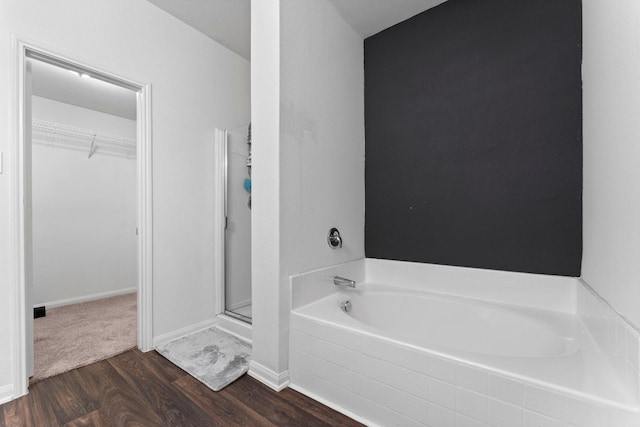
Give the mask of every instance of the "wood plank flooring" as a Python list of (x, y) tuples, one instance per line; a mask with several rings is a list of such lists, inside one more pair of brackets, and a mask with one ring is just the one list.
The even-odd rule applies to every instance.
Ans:
[(0, 406), (0, 426), (69, 427), (94, 426), (99, 427), (146, 426), (225, 426), (361, 426), (357, 422), (291, 389), (286, 389), (278, 393), (246, 375), (219, 392), (214, 392), (165, 359), (154, 351), (143, 353), (135, 349), (111, 358), (40, 381), (30, 386), (30, 394)]

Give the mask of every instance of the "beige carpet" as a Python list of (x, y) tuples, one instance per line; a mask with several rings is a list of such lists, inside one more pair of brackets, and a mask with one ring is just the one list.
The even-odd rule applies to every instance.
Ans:
[(30, 379), (30, 383), (55, 375), (113, 356), (135, 347), (137, 338), (136, 293), (124, 295), (51, 309), (47, 311), (46, 317), (34, 319), (34, 353), (35, 357), (34, 376)]

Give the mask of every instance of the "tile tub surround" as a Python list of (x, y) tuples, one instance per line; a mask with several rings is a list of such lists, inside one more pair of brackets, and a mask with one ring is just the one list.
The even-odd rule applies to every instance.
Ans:
[(640, 421), (637, 414), (587, 402), (577, 398), (510, 378), (449, 359), (427, 354), (365, 336), (353, 339), (353, 335), (294, 315), (292, 319), (290, 370), (292, 388), (317, 399), (348, 415), (357, 414), (370, 425), (421, 425), (444, 426), (466, 425), (515, 427), (522, 426), (574, 426), (628, 427), (637, 426)]
[(625, 382), (626, 386), (635, 391), (640, 405), (640, 333), (637, 328), (621, 316), (584, 281), (580, 280), (577, 296), (577, 314), (601, 350), (607, 357), (621, 380)]
[(371, 425), (510, 426), (638, 426), (640, 422), (637, 412), (626, 402), (625, 410), (557, 388), (542, 385), (464, 361), (363, 332), (308, 315), (308, 306), (293, 311), (291, 318), (290, 357), (291, 386), (351, 416), (355, 415)]
[(333, 283), (333, 277), (338, 276), (354, 280), (358, 283), (365, 281), (365, 259), (360, 259), (324, 268), (290, 276), (291, 294), (291, 307), (294, 309), (327, 296), (340, 290), (340, 288)]
[(576, 295), (577, 279), (572, 277), (533, 274), (473, 268), (367, 258), (364, 263), (365, 271), (365, 282), (376, 283), (437, 293), (460, 296), (488, 301), (492, 301), (556, 311), (576, 313)]
[[(609, 359), (617, 375), (636, 396), (640, 396), (638, 376), (638, 332), (578, 280), (573, 278), (496, 271), (374, 259), (362, 259), (290, 277), (292, 301), (290, 357), (291, 386), (361, 421), (374, 425), (374, 420), (381, 424), (424, 425), (424, 413), (408, 415), (406, 405), (393, 407), (395, 400), (389, 399), (377, 403), (374, 394), (386, 391), (405, 395), (421, 409), (426, 405), (428, 425), (443, 426), (453, 425), (468, 426), (484, 425), (533, 426), (639, 426), (640, 418), (637, 411), (626, 411), (598, 404), (542, 386), (529, 383), (434, 354), (417, 356), (416, 349), (408, 349), (399, 344), (375, 340), (367, 345), (370, 335), (354, 341), (353, 332), (297, 315), (295, 309), (340, 291), (332, 282), (334, 274), (353, 279), (361, 286), (362, 282), (383, 283), (431, 292), (471, 297), (476, 299), (551, 310), (561, 315), (577, 315), (597, 344)], [(449, 402), (428, 400), (429, 379), (443, 381), (445, 385), (432, 381)], [(478, 384), (474, 385), (451, 375), (452, 369), (478, 373)], [(325, 357), (323, 352), (311, 351), (313, 340), (316, 346), (332, 349), (334, 357)], [(451, 404), (453, 394), (447, 384), (456, 388), (456, 407)], [(416, 382), (426, 383), (419, 392), (415, 388)], [(371, 363), (377, 364), (378, 370), (368, 371)], [(351, 387), (344, 378), (352, 378)], [(470, 408), (477, 408), (474, 416)], [(330, 370), (326, 376), (322, 369)]]
[(399, 261), (365, 258), (291, 276), (290, 280), (293, 309), (326, 296), (339, 290), (333, 283), (333, 277), (337, 275), (351, 279), (357, 282), (377, 283), (424, 291), (505, 303), (556, 311), (575, 313), (577, 279), (569, 277), (510, 272)]

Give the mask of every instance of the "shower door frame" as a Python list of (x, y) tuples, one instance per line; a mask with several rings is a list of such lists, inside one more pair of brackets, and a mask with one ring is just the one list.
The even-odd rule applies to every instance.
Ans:
[(216, 258), (217, 264), (216, 273), (217, 284), (216, 313), (225, 315), (249, 325), (252, 325), (252, 318), (235, 313), (227, 309), (226, 304), (226, 297), (227, 275), (226, 260), (228, 213), (228, 153), (229, 155), (228, 144), (229, 133), (227, 130), (215, 129), (215, 154), (218, 158), (217, 185), (215, 191), (217, 196), (215, 199), (219, 202), (216, 211), (216, 217), (215, 221), (219, 232), (219, 243)]

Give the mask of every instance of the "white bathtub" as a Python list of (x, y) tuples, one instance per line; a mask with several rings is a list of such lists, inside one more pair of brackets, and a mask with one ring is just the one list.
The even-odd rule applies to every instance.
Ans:
[[(562, 425), (590, 426), (637, 425), (637, 396), (625, 389), (577, 317), (573, 314), (540, 309), (360, 282), (357, 289), (337, 292), (293, 310), (291, 315), (290, 368), (292, 387), (371, 425), (497, 426)], [(346, 300), (352, 304), (348, 313), (341, 308)]]
[[(370, 285), (366, 287), (361, 286), (358, 290), (338, 294), (317, 305), (315, 309), (331, 311), (330, 317), (337, 322), (347, 322), (356, 327), (346, 316), (359, 322), (357, 327), (387, 338), (440, 352), (465, 354), (472, 358), (471, 353), (493, 356), (534, 358), (567, 356), (578, 350), (573, 324), (559, 325), (556, 318), (549, 318), (549, 313), (545, 313), (547, 318), (540, 318), (540, 313), (528, 314), (521, 309), (516, 310), (500, 305), (430, 293), (393, 289)], [(336, 300), (350, 302), (350, 312), (332, 310), (324, 305), (336, 304)]]

